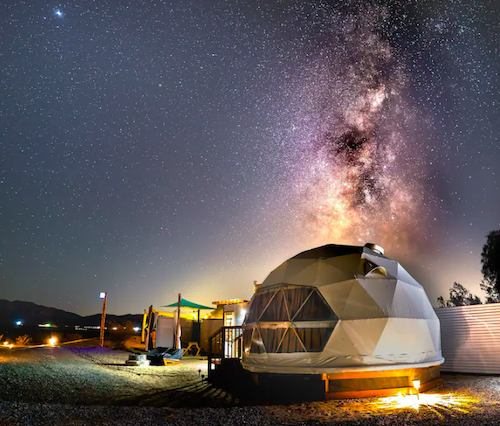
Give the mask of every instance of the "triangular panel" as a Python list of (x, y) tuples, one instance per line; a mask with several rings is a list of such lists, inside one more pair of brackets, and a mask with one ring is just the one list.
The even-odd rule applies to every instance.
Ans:
[(338, 318), (335, 314), (327, 304), (325, 300), (317, 290), (314, 290), (310, 297), (307, 300), (293, 318), (292, 316), (293, 321), (322, 321), (337, 320)]
[(254, 353), (261, 354), (266, 352), (264, 344), (261, 336), (259, 331), (259, 327), (255, 327), (254, 330), (252, 338), (252, 342), (250, 348), (250, 353)]
[(321, 352), (324, 348), (328, 341), (333, 331), (334, 327), (329, 328), (295, 328), (295, 329), (307, 352)]
[(260, 333), (267, 353), (274, 353), (276, 352), (284, 334), (287, 328), (270, 327), (260, 327)]
[(341, 319), (353, 319), (378, 318), (387, 317), (387, 314), (381, 309), (377, 303), (367, 292), (356, 279), (353, 283), (352, 289), (342, 311), (339, 316)]
[(285, 288), (285, 293), (286, 301), (290, 314), (290, 318), (293, 318), (297, 312), (301, 307), (309, 296), (315, 289), (310, 287), (303, 287), (301, 286), (293, 287), (294, 286)]
[(261, 317), (259, 321), (289, 321), (287, 306), (286, 306), (284, 293), (281, 288), (276, 294), (265, 310)]
[(361, 354), (358, 349), (351, 340), (348, 334), (344, 328), (345, 321), (339, 321), (335, 327), (331, 336), (324, 350), (333, 356), (357, 356)]
[(342, 326), (349, 338), (356, 348), (359, 354), (363, 356), (370, 356), (374, 354), (375, 350), (378, 346), (381, 337), (389, 319), (387, 318), (372, 318), (370, 319), (351, 321), (343, 321)]
[(248, 316), (245, 323), (250, 323), (254, 322), (258, 320), (271, 299), (274, 295), (279, 289), (276, 288), (269, 291), (260, 291), (255, 293), (250, 303)]
[(350, 280), (342, 282), (324, 286), (320, 288), (320, 292), (339, 319), (343, 319), (342, 313), (344, 312), (345, 304), (346, 304), (355, 282), (355, 280)]
[(289, 327), (287, 330), (282, 342), (278, 350), (278, 353), (288, 353), (305, 352), (303, 345), (299, 339), (293, 327)]
[(394, 316), (393, 303), (394, 295), (396, 290), (397, 282), (396, 280), (382, 279), (383, 280), (366, 279), (358, 278), (358, 282), (361, 286), (376, 303), (386, 316)]

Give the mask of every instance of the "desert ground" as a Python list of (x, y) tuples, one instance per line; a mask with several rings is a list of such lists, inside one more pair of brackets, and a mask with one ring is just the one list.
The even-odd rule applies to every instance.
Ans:
[(304, 425), (324, 424), (361, 425), (432, 425), (443, 424), (470, 425), (500, 425), (500, 377), (488, 376), (444, 375), (444, 386), (421, 396), (420, 401), (415, 398), (377, 398), (353, 400), (322, 401), (293, 404), (261, 403), (258, 397), (236, 395), (212, 385), (206, 379), (206, 361), (199, 359), (185, 359), (181, 364), (172, 366), (131, 367), (124, 365), (129, 353), (104, 348), (50, 347), (33, 349), (1, 349), (0, 354), (0, 425), (135, 425), (279, 425), (283, 424)]

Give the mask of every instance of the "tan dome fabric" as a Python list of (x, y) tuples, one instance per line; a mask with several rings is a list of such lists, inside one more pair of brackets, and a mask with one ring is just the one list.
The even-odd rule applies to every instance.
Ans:
[(301, 253), (285, 262), (269, 274), (253, 297), (245, 321), (243, 367), (254, 372), (312, 374), (356, 370), (369, 370), (432, 366), (442, 364), (439, 321), (422, 286), (397, 262), (366, 247), (327, 245)]

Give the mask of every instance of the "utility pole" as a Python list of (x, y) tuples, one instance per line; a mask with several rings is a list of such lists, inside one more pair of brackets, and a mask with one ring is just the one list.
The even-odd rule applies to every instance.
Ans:
[(100, 299), (104, 300), (103, 301), (103, 305), (101, 318), (100, 335), (100, 339), (99, 343), (100, 347), (104, 347), (104, 340), (105, 324), (106, 310), (107, 296), (107, 292), (101, 292), (100, 295)]

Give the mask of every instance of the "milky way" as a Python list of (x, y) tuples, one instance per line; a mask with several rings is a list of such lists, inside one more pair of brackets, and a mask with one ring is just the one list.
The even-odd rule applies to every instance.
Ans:
[(217, 299), (250, 298), (254, 280), (260, 281), (281, 262), (299, 252), (323, 243), (382, 243), (389, 257), (397, 257), (427, 289), (440, 287), (433, 300), (457, 280), (470, 289), (480, 281), (480, 254), (485, 234), (500, 227), (500, 142), (499, 2), (466, 0), (405, 1), (399, 0), (182, 0), (141, 1), (133, 0), (76, 0), (64, 3), (0, 1), (0, 298), (26, 300), (90, 315), (99, 309), (98, 292), (108, 291), (110, 313), (142, 312), (147, 305), (174, 303), (180, 291), (184, 298), (206, 305)]
[(291, 156), (300, 154), (301, 158), (294, 162), (289, 178), (297, 214), (297, 226), (306, 225), (301, 229), (306, 235), (320, 243), (355, 243), (373, 241), (399, 249), (418, 243), (418, 231), (425, 216), (423, 206), (425, 191), (423, 162), (418, 160), (420, 147), (412, 134), (418, 110), (407, 100), (405, 71), (394, 50), (377, 31), (384, 20), (384, 10), (371, 8), (336, 16), (342, 24), (330, 27), (329, 41), (304, 68), (299, 83), (294, 82), (292, 130), (287, 134)]

